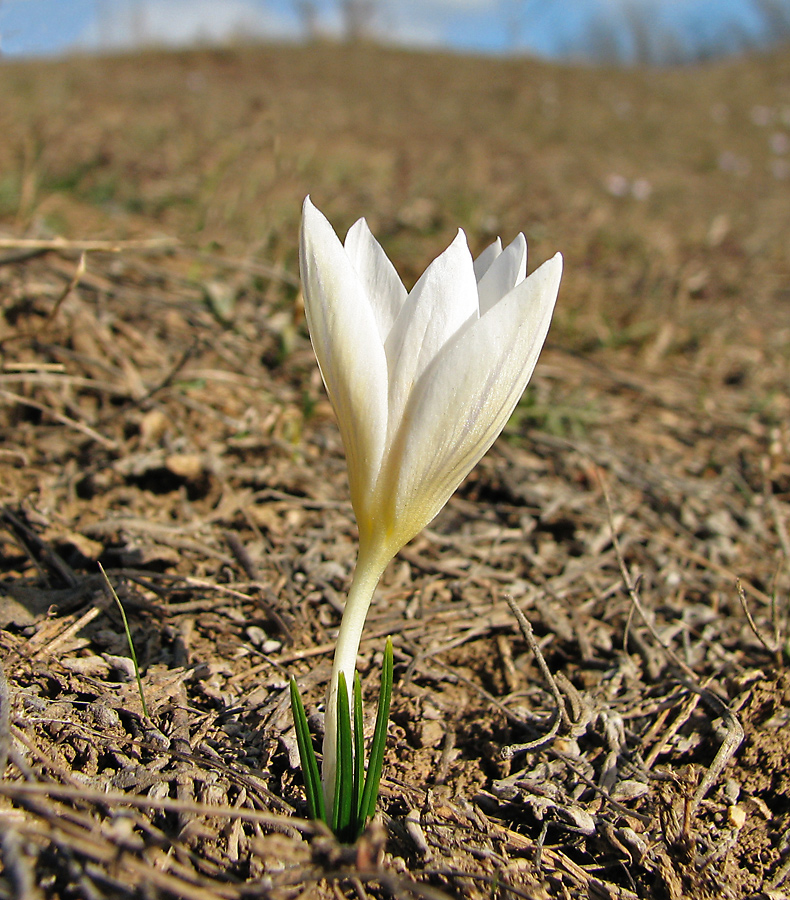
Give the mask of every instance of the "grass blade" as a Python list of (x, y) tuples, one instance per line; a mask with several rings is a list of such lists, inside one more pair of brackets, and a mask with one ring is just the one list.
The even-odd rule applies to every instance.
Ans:
[(309, 816), (315, 820), (326, 821), (326, 816), (322, 785), (317, 762), (311, 739), (306, 715), (295, 679), (292, 677), (290, 681), (290, 691), (292, 711), (301, 763)]
[(355, 824), (352, 809), (354, 770), (353, 763), (352, 733), (348, 693), (344, 673), (340, 672), (338, 678), (337, 711), (337, 760), (334, 807), (332, 829), (339, 840), (346, 843), (357, 835), (350, 833)]
[(120, 612), (124, 629), (135, 674), (139, 696), (140, 696), (143, 714), (146, 719), (150, 719), (143, 689), (139, 667), (128, 621), (123, 606), (102, 565), (98, 562), (98, 566), (106, 586), (116, 603)]
[(368, 818), (374, 814), (377, 800), (383, 762), (393, 681), (393, 650), (391, 638), (388, 638), (385, 648), (378, 710), (373, 740), (371, 746), (368, 767), (362, 799), (358, 824), (359, 830), (363, 828)]

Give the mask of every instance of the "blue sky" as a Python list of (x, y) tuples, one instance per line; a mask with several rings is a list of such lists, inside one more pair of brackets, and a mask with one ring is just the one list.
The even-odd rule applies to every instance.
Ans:
[[(414, 46), (439, 46), (484, 53), (527, 52), (550, 57), (571, 56), (590, 29), (595, 15), (623, 33), (624, 10), (630, 5), (646, 10), (657, 28), (673, 33), (687, 47), (704, 38), (714, 41), (733, 25), (756, 36), (760, 24), (750, 0), (374, 0), (373, 30), (391, 42)], [(57, 54), (76, 48), (86, 50), (133, 45), (136, 40), (177, 45), (200, 39), (226, 40), (234, 34), (298, 41), (303, 32), (298, 0), (2, 0), (0, 7), (0, 48), (7, 57), (37, 54)], [(312, 0), (317, 31), (330, 36), (343, 32), (339, 0)]]

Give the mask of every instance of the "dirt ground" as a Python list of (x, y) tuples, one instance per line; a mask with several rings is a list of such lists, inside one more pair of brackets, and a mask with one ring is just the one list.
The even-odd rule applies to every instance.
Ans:
[[(701, 898), (784, 898), (790, 882), (790, 676), (787, 669), (790, 548), (790, 57), (786, 52), (673, 71), (592, 70), (536, 63), (318, 46), (249, 48), (0, 66), (0, 653), (0, 898), (273, 898)], [(474, 249), (525, 230), (533, 267), (559, 249), (567, 262), (555, 323), (535, 377), (505, 433), (436, 520), (389, 565), (369, 617), (358, 663), (369, 713), (373, 714), (385, 635), (394, 636), (395, 684), (379, 815), (355, 847), (342, 847), (306, 820), (286, 679), (296, 674), (316, 733), (356, 541), (340, 439), (305, 332), (296, 258), (300, 203), (307, 191), (341, 231), (365, 214), (409, 285), (462, 225)], [(126, 611), (140, 667), (145, 715), (118, 608), (105, 586), (100, 563)], [(508, 598), (524, 613), (553, 675), (553, 690), (540, 671)]]

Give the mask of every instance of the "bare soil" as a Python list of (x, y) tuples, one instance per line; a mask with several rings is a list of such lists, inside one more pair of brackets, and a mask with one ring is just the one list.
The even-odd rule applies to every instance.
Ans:
[[(0, 837), (2, 898), (487, 898), (783, 898), (790, 874), (790, 679), (787, 668), (790, 573), (790, 57), (784, 53), (674, 71), (623, 71), (319, 46), (249, 48), (0, 66), (0, 567)], [(532, 384), (505, 433), (436, 520), (390, 564), (369, 618), (358, 664), (372, 716), (385, 637), (394, 636), (395, 689), (379, 815), (355, 847), (343, 847), (306, 820), (286, 679), (296, 674), (318, 735), (335, 634), (354, 561), (356, 538), (340, 441), (305, 332), (296, 260), (299, 208), (307, 191), (341, 231), (364, 213), (409, 284), (462, 225), (477, 252), (497, 234), (527, 233), (532, 267), (560, 248), (567, 264), (556, 320)], [(148, 713), (144, 714), (118, 608), (105, 587), (102, 564), (131, 625)], [(552, 692), (506, 598), (524, 612), (553, 676)]]

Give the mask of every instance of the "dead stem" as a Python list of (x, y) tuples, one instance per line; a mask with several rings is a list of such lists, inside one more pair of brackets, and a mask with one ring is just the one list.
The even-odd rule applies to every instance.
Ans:
[(505, 600), (515, 616), (522, 634), (534, 656), (543, 677), (555, 702), (554, 720), (547, 733), (534, 741), (506, 746), (501, 749), (501, 754), (504, 759), (509, 759), (518, 753), (539, 748), (551, 742), (562, 726), (570, 732), (571, 722), (565, 707), (565, 700), (544, 658), (531, 626), (527, 619), (511, 597), (505, 593)]

